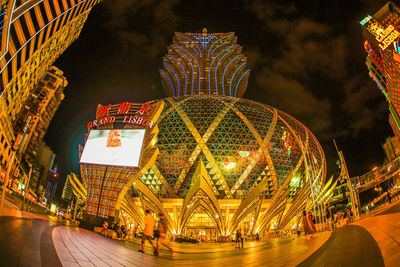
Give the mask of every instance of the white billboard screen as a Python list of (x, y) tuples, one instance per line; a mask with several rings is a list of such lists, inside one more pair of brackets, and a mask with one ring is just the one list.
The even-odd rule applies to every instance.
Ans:
[(138, 167), (140, 158), (141, 152), (145, 131), (145, 129), (116, 129), (112, 130), (91, 130), (84, 148), (80, 161), (80, 163), (84, 163), (119, 166)]

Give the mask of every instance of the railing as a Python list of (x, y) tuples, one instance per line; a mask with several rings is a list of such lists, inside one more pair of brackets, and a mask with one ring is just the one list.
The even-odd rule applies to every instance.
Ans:
[(392, 161), (363, 175), (351, 178), (351, 182), (353, 186), (353, 188), (357, 188), (359, 192), (364, 191), (372, 187), (381, 182), (386, 180), (399, 173), (400, 173), (400, 157)]

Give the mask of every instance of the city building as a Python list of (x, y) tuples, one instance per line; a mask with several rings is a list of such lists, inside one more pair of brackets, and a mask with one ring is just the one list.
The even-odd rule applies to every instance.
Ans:
[(57, 188), (59, 185), (60, 180), (58, 172), (58, 170), (56, 162), (56, 155), (52, 153), (52, 157), (49, 166), (48, 173), (43, 173), (43, 177), (46, 177), (45, 183), (44, 194), (44, 201), (46, 205), (51, 205), (53, 202), (55, 198), (57, 190)]
[(71, 178), (69, 177), (72, 175), (67, 175), (67, 177), (63, 188), (62, 195), (62, 199), (64, 199), (70, 201), (73, 199), (74, 193), (73, 195), (73, 190), (72, 185), (70, 181)]
[(53, 152), (48, 146), (43, 143), (41, 143), (38, 151), (36, 160), (32, 167), (31, 180), (30, 178), (29, 189), (36, 194), (39, 201), (42, 202), (44, 201), (44, 193), (47, 186), (46, 183), (52, 167), (56, 156)]
[(250, 70), (247, 66), (247, 59), (242, 52), (242, 47), (237, 44), (237, 38), (233, 32), (227, 33), (207, 33), (207, 29), (203, 29), (203, 33), (175, 33), (172, 44), (168, 48), (168, 53), (163, 59), (163, 69), (159, 69), (163, 88), (168, 95), (173, 96), (198, 95), (203, 94), (242, 97), (246, 89)]
[(326, 162), (324, 153), (317, 139), (308, 128), (291, 116), (268, 105), (236, 97), (244, 94), (249, 73), (244, 57), (233, 33), (208, 33), (204, 30), (199, 34), (176, 33), (160, 70), (162, 84), (169, 97), (145, 103), (126, 102), (112, 105), (99, 105), (95, 119), (87, 124), (88, 130), (97, 129), (146, 129), (140, 162), (138, 168), (94, 164), (81, 162), (81, 176), (88, 184), (86, 209), (88, 222), (100, 224), (107, 218), (143, 227), (144, 210), (148, 209), (157, 214), (162, 213), (168, 219), (172, 234), (182, 234), (200, 239), (222, 240), (239, 228), (247, 234), (263, 233), (270, 230), (297, 226), (299, 213), (304, 209), (314, 209), (318, 212), (318, 203), (323, 197), (326, 172)]
[(392, 161), (396, 159), (396, 158), (400, 156), (400, 144), (399, 139), (398, 139), (394, 137), (388, 137), (385, 142), (382, 146), (385, 153), (386, 159), (386, 161)]
[(76, 1), (72, 0), (58, 1), (54, 0), (44, 1), (29, 0), (25, 1), (10, 0), (1, 2), (0, 19), (0, 120), (1, 139), (0, 152), (1, 171), (14, 170), (21, 164), (21, 154), (15, 155), (14, 151), (18, 149), (21, 142), (26, 138), (22, 133), (14, 130), (21, 112), (37, 88), (40, 81), (56, 59), (73, 41), (77, 39), (92, 7), (101, 0), (88, 0)]
[(363, 34), (366, 40), (364, 44), (364, 48), (368, 54), (366, 58), (366, 64), (369, 70), (370, 77), (377, 83), (378, 87), (385, 96), (388, 103), (389, 111), (389, 122), (397, 138), (400, 138), (400, 70), (399, 66), (400, 62), (400, 49), (399, 45), (400, 29), (400, 10), (393, 2), (389, 2), (372, 16), (368, 15), (359, 22), (363, 28)]
[(39, 82), (24, 106), (18, 115), (18, 118), (15, 124), (14, 130), (19, 133), (23, 133), (23, 138), (19, 146), (18, 152), (22, 154), (25, 161), (33, 164), (37, 156), (37, 152), (50, 123), (61, 102), (64, 98), (63, 92), (68, 83), (61, 70), (53, 66), (52, 65)]

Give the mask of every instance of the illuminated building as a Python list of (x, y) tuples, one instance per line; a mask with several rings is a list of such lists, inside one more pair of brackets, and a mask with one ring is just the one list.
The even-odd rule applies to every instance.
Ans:
[(64, 73), (53, 65), (45, 74), (43, 78), (39, 82), (28, 99), (25, 105), (19, 114), (19, 117), (14, 128), (16, 132), (24, 133), (24, 137), (21, 141), (19, 148), (19, 151), (24, 154), (24, 159), (32, 164), (36, 158), (39, 145), (42, 140), (55, 113), (64, 98), (63, 90), (67, 85), (67, 81), (63, 74)]
[[(5, 140), (0, 151), (1, 169), (6, 170), (10, 164), (12, 145), (16, 149), (21, 136), (19, 132), (14, 132), (14, 127), (19, 114), (46, 72), (62, 52), (78, 37), (92, 7), (101, 0), (83, 0), (79, 1), (69, 0), (58, 1), (54, 0), (39, 1), (35, 0), (21, 1), (1, 1), (0, 20), (0, 113), (0, 126), (1, 134)], [(16, 159), (11, 170), (18, 166), (21, 157), (17, 155)]]
[(30, 181), (29, 185), (30, 191), (37, 195), (38, 199), (43, 203), (44, 191), (45, 193), (46, 184), (50, 170), (50, 166), (53, 165), (55, 159), (55, 155), (51, 149), (46, 145), (42, 142), (39, 146), (36, 159), (32, 165), (32, 172)]
[(59, 181), (59, 177), (58, 170), (56, 162), (56, 155), (54, 154), (53, 153), (50, 163), (48, 170), (49, 170), (48, 173), (45, 173), (46, 177), (46, 186), (44, 192), (44, 196), (46, 200), (46, 204), (49, 205), (53, 202), (56, 192)]
[(72, 185), (70, 181), (70, 175), (67, 175), (67, 176), (63, 189), (61, 198), (70, 201), (72, 200), (74, 195), (73, 194), (73, 190)]
[[(86, 208), (89, 215), (100, 217), (99, 224), (106, 218), (122, 219), (125, 223), (130, 220), (143, 227), (143, 209), (149, 209), (156, 214), (164, 213), (174, 234), (192, 235), (198, 238), (206, 236), (215, 239), (230, 235), (238, 227), (248, 234), (273, 229), (284, 229), (297, 223), (295, 217), (302, 211), (321, 201), (326, 173), (326, 163), (324, 153), (317, 139), (304, 125), (289, 115), (270, 106), (233, 96), (243, 94), (246, 88), (249, 70), (233, 33), (212, 34), (204, 32), (200, 34), (186, 34), (176, 33), (160, 72), (164, 88), (169, 94), (169, 98), (142, 104), (126, 103), (98, 106), (96, 120), (87, 123), (89, 129), (119, 129), (146, 128), (141, 162), (138, 168), (110, 166), (81, 163), (81, 175), (88, 185), (88, 199)], [(222, 56), (225, 49), (221, 39), (226, 37), (229, 46), (236, 47), (226, 57), (226, 62)], [(178, 56), (181, 47), (193, 50), (200, 58), (190, 57), (189, 53)], [(137, 114), (145, 105), (150, 106), (148, 117), (142, 118)], [(235, 79), (238, 72), (245, 82)], [(233, 90), (220, 91), (219, 87), (227, 89), (232, 85)], [(190, 72), (191, 66), (198, 67), (196, 71)], [(210, 68), (213, 75), (208, 82)], [(212, 52), (215, 46), (219, 55)], [(201, 57), (209, 52), (211, 57)], [(175, 81), (168, 82), (176, 75)], [(224, 84), (226, 80), (234, 82)]]
[(178, 96), (208, 94), (239, 97), (243, 96), (246, 89), (250, 70), (247, 66), (247, 60), (242, 51), (242, 47), (237, 44), (237, 38), (233, 32), (229, 33), (216, 33), (208, 34), (206, 29), (203, 29), (203, 33), (181, 33), (177, 32), (173, 38), (173, 42), (168, 49), (168, 53), (163, 59), (163, 69), (160, 69), (161, 80), (164, 89), (168, 95)]
[(389, 2), (372, 16), (368, 14), (360, 23), (363, 28), (363, 32), (365, 39), (364, 47), (368, 54), (366, 60), (366, 64), (369, 70), (369, 75), (377, 84), (380, 89), (387, 99), (390, 113), (389, 118), (389, 122), (397, 138), (400, 137), (400, 75), (400, 49), (399, 45), (400, 29), (400, 10), (393, 2)]

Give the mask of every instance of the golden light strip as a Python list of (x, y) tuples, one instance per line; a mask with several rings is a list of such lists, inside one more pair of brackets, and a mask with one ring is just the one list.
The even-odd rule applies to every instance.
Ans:
[(232, 189), (232, 194), (237, 190), (247, 177), (250, 173), (252, 169), (263, 155), (265, 156), (267, 163), (268, 171), (272, 177), (276, 180), (276, 174), (274, 166), (270, 155), (267, 146), (271, 138), (276, 125), (277, 119), (277, 111), (278, 110), (274, 109), (274, 114), (273, 119), (265, 138), (263, 140), (253, 125), (242, 112), (241, 112), (236, 108), (232, 107), (232, 109), (243, 121), (248, 127), (260, 146), (258, 150), (255, 154), (251, 161), (244, 172), (243, 172), (241, 176), (236, 182)]

